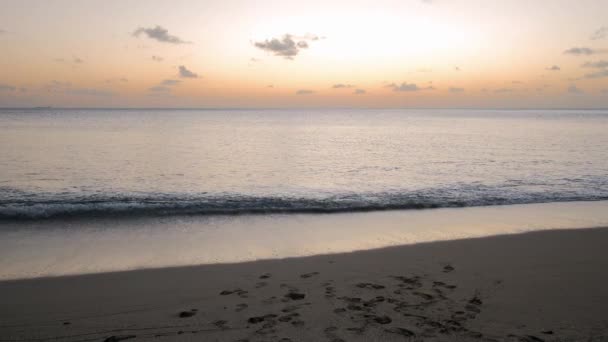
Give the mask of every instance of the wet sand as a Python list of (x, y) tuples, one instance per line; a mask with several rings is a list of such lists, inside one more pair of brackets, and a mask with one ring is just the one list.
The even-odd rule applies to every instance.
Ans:
[(608, 228), (548, 231), (393, 247), (360, 252), (244, 263), (171, 268), (0, 282), (0, 341), (317, 341), (606, 341), (608, 335)]

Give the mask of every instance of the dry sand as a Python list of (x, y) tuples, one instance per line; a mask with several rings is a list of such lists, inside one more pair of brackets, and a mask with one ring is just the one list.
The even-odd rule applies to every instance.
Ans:
[(608, 341), (608, 228), (550, 231), (404, 246), (352, 253), (226, 265), (212, 265), (0, 282), (0, 341), (294, 341)]

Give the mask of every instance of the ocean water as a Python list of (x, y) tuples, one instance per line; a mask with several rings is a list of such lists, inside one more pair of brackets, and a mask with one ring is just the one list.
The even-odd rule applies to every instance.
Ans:
[(13, 110), (0, 110), (0, 280), (202, 264), (234, 262), (346, 252), (397, 245), (542, 230), (608, 226), (608, 110), (310, 110), (97, 110), (61, 109)]
[(0, 220), (27, 219), (74, 216), (141, 216), (255, 213), (329, 212), (476, 206), (608, 199), (608, 111), (593, 110), (314, 110), (120, 110), (39, 109), (35, 110), (0, 110)]

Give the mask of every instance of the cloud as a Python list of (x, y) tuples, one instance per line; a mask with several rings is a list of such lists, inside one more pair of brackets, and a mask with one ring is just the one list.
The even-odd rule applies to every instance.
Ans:
[(16, 89), (16, 87), (5, 84), (0, 84), (0, 91), (15, 91)]
[(346, 84), (339, 83), (334, 85), (331, 87), (335, 89), (348, 88), (354, 88), (355, 86), (356, 85)]
[(70, 88), (66, 89), (65, 93), (73, 95), (95, 96), (100, 97), (108, 97), (115, 96), (116, 94), (110, 91), (102, 89), (86, 88)]
[(156, 27), (150, 28), (139, 27), (133, 32), (133, 36), (139, 37), (141, 34), (145, 34), (148, 38), (156, 40), (160, 42), (174, 44), (188, 44), (192, 42), (185, 41), (178, 37), (173, 35), (169, 34), (168, 30), (158, 25)]
[(282, 38), (273, 38), (269, 40), (267, 39), (263, 41), (254, 42), (254, 46), (265, 51), (272, 53), (276, 56), (280, 56), (289, 59), (293, 59), (301, 50), (309, 47), (307, 40), (315, 41), (321, 38), (314, 35), (306, 35), (302, 37), (294, 36), (286, 33)]
[(584, 55), (588, 55), (604, 53), (607, 51), (605, 50), (601, 50), (584, 47), (574, 47), (564, 51), (564, 54), (575, 55), (579, 55), (577, 56)]
[(494, 92), (497, 93), (509, 93), (514, 91), (514, 89), (510, 88), (498, 88), (500, 89), (495, 89)]
[(584, 77), (588, 79), (594, 79), (608, 77), (608, 69), (606, 69), (596, 72), (587, 74), (586, 73)]
[(169, 92), (173, 89), (171, 87), (158, 85), (159, 86), (155, 86), (148, 88), (148, 91), (155, 92)]
[(364, 89), (356, 89), (353, 93), (353, 94), (358, 95), (362, 95), (366, 94), (366, 90)]
[(464, 92), (465, 90), (464, 88), (456, 87), (451, 87), (450, 86), (449, 91), (453, 93), (457, 93)]
[(159, 56), (154, 55), (151, 57), (153, 61), (158, 62), (160, 62), (164, 60), (163, 58)]
[(177, 85), (182, 82), (180, 80), (166, 79), (167, 80), (163, 80), (160, 84), (164, 86), (172, 86)]
[(305, 89), (301, 89), (297, 91), (296, 90), (296, 95), (306, 95), (313, 94), (314, 92), (313, 90)]
[(545, 68), (546, 70), (553, 71), (559, 71), (562, 69), (559, 66), (555, 65), (553, 65), (553, 66)]
[(604, 94), (608, 94), (608, 88), (600, 90), (600, 92)]
[(127, 83), (128, 81), (128, 79), (123, 77), (123, 78), (106, 79), (105, 82), (106, 83), (113, 83), (118, 82)]
[(592, 62), (587, 62), (582, 65), (582, 67), (587, 68), (596, 68), (600, 69), (604, 68), (608, 68), (608, 61), (602, 60), (598, 60), (600, 61)]
[(85, 62), (81, 58), (74, 56), (73, 57), (71, 60), (69, 60), (62, 58), (55, 58), (54, 61), (58, 63), (74, 64), (74, 65), (78, 64), (82, 64)]
[(418, 87), (415, 83), (409, 84), (406, 82), (402, 82), (401, 86), (394, 83), (392, 83), (385, 86), (393, 89), (393, 91), (400, 92), (414, 92), (424, 90), (434, 90), (435, 88), (431, 86), (424, 88)]
[(455, 66), (454, 69), (456, 71), (461, 71), (461, 68), (457, 66)]
[(599, 40), (608, 37), (608, 26), (602, 26), (591, 35), (590, 39), (593, 40)]
[(185, 78), (198, 78), (198, 74), (195, 73), (186, 68), (184, 65), (180, 65), (179, 68), (179, 73), (180, 77)]
[(584, 93), (581, 89), (576, 87), (576, 85), (572, 84), (567, 88), (567, 92), (571, 94), (582, 94)]
[(179, 84), (183, 81), (171, 79), (165, 79), (158, 84), (152, 87), (148, 88), (149, 93), (150, 92), (159, 93), (168, 93), (172, 91), (174, 86), (180, 85)]

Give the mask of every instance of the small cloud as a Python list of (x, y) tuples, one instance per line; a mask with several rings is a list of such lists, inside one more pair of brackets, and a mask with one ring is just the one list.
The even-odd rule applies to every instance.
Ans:
[(301, 89), (297, 91), (296, 90), (296, 95), (306, 95), (313, 94), (314, 92), (313, 90), (305, 89)]
[(461, 71), (461, 68), (457, 66), (455, 66), (454, 69), (456, 71)]
[(394, 83), (388, 84), (389, 85), (385, 86), (393, 89), (393, 91), (400, 92), (414, 92), (424, 90), (434, 90), (435, 88), (431, 86), (424, 88), (419, 87), (415, 84), (408, 84), (407, 82), (403, 82), (400, 86)]
[(159, 56), (154, 55), (151, 57), (153, 61), (157, 62), (161, 62), (165, 59)]
[(85, 63), (83, 62), (85, 61), (80, 58), (75, 56), (70, 60), (69, 60), (62, 58), (54, 58), (53, 60), (58, 63), (72, 64), (76, 65), (81, 64)]
[(160, 84), (164, 86), (173, 86), (177, 85), (182, 82), (179, 80), (165, 79), (167, 80), (163, 80)]
[(279, 38), (266, 39), (265, 41), (254, 42), (254, 46), (265, 51), (273, 53), (276, 56), (280, 56), (289, 59), (293, 59), (301, 50), (309, 47), (307, 40), (315, 41), (319, 39), (319, 36), (307, 35), (303, 37), (297, 37), (286, 33), (283, 37)]
[(174, 44), (189, 44), (190, 42), (185, 41), (178, 37), (173, 35), (169, 34), (168, 30), (158, 25), (152, 28), (148, 28), (140, 27), (133, 32), (133, 36), (138, 37), (142, 34), (145, 34), (148, 38), (156, 40), (160, 42)]
[(608, 26), (602, 26), (591, 35), (590, 39), (593, 40), (599, 40), (608, 37)]
[(115, 78), (113, 79), (107, 79), (106, 78), (105, 83), (111, 84), (110, 83), (120, 82), (125, 83), (129, 82), (127, 78)]
[(187, 69), (185, 66), (181, 65), (179, 67), (179, 73), (180, 77), (185, 78), (198, 78), (198, 74), (195, 73)]
[(518, 80), (514, 80), (510, 83), (515, 84), (523, 84), (524, 82)]
[(5, 84), (0, 84), (0, 91), (15, 91), (16, 89), (16, 87)]
[(415, 71), (423, 73), (432, 72), (432, 69), (428, 68), (420, 68)]
[(554, 71), (559, 71), (562, 69), (559, 66), (555, 65), (553, 65), (553, 66), (545, 68), (545, 70)]
[(271, 85), (267, 85), (267, 88), (274, 88), (274, 85), (270, 84)]
[(604, 68), (608, 68), (608, 61), (602, 60), (598, 60), (600, 61), (592, 62), (590, 61), (583, 64), (582, 67), (587, 68), (596, 68), (600, 69)]
[(514, 89), (510, 88), (498, 88), (500, 89), (495, 89), (494, 92), (497, 93), (509, 93), (514, 91)]
[(255, 62), (259, 62), (260, 60), (261, 59), (253, 58), (253, 57), (249, 59), (249, 61), (255, 63)]
[(65, 91), (67, 94), (78, 95), (90, 96), (103, 97), (109, 97), (114, 96), (116, 95), (112, 92), (107, 90), (100, 89), (86, 88), (70, 88)]
[(155, 92), (169, 92), (173, 89), (167, 86), (163, 86), (159, 85), (157, 86), (155, 86), (148, 88), (148, 91)]
[(366, 94), (366, 90), (364, 89), (355, 89), (355, 92), (354, 90), (353, 94), (358, 95), (362, 95)]
[(455, 93), (460, 93), (465, 91), (465, 89), (464, 88), (456, 87), (450, 87), (449, 90), (450, 92)]
[(599, 91), (603, 94), (608, 94), (608, 88), (604, 89), (602, 89)]
[(608, 69), (606, 69), (596, 72), (587, 74), (586, 73), (584, 77), (588, 79), (594, 79), (608, 77)]
[(346, 84), (338, 83), (340, 84), (335, 84), (331, 87), (335, 89), (348, 88), (354, 88), (355, 86), (356, 85)]
[(8, 32), (2, 29), (0, 29), (0, 34), (3, 34)]
[(605, 50), (601, 50), (593, 49), (585, 47), (574, 47), (564, 51), (564, 54), (575, 55), (579, 55), (577, 56), (584, 55), (589, 55), (602, 53), (606, 52)]
[(571, 94), (583, 94), (584, 92), (580, 89), (575, 86), (577, 85), (572, 84), (567, 88), (567, 92)]

